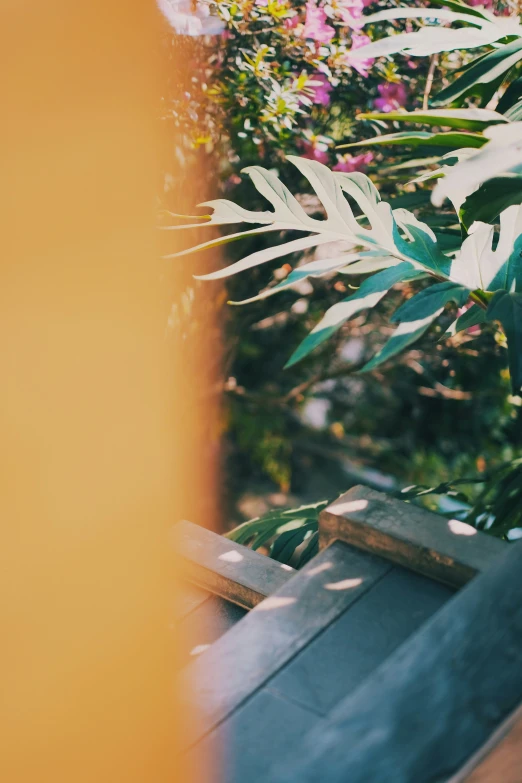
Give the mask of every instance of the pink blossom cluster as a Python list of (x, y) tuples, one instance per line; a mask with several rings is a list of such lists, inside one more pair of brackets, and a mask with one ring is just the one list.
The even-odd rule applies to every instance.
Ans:
[(367, 45), (371, 43), (371, 39), (365, 34), (352, 33), (351, 41), (352, 43), (351, 49), (344, 57), (344, 62), (358, 72), (361, 76), (366, 77), (368, 76), (368, 72), (374, 62), (374, 58), (369, 58), (362, 60), (350, 57), (352, 51)]
[(377, 89), (380, 97), (373, 101), (375, 108), (384, 113), (388, 113), (406, 105), (407, 99), (407, 91), (405, 85), (399, 82), (395, 83), (386, 82), (378, 85)]
[[(304, 137), (301, 141), (301, 145), (303, 152), (302, 157), (328, 165), (330, 162), (330, 148), (333, 142), (329, 137), (314, 134), (309, 130), (304, 132)], [(334, 171), (349, 173), (354, 172), (364, 172), (372, 161), (374, 156), (372, 152), (355, 155), (348, 154), (342, 155), (336, 154), (337, 163), (332, 167)]]
[(327, 15), (324, 7), (318, 6), (316, 0), (307, 0), (305, 20), (303, 32), (303, 37), (311, 39), (319, 43), (329, 43), (336, 33), (335, 28), (327, 24)]
[(316, 135), (311, 131), (305, 129), (303, 138), (301, 141), (301, 146), (303, 150), (303, 157), (307, 159), (314, 160), (324, 164), (328, 164), (330, 159), (329, 148), (332, 144), (332, 140), (326, 136)]
[[(303, 37), (313, 40), (319, 43), (329, 43), (336, 34), (335, 28), (327, 22), (329, 18), (324, 7), (319, 5), (316, 0), (307, 0), (304, 26), (303, 31)], [(333, 8), (336, 15), (344, 25), (356, 29), (360, 27), (364, 8), (375, 0), (336, 0)], [(268, 0), (255, 0), (260, 4), (265, 4)], [(297, 24), (296, 20), (293, 26)]]
[(343, 155), (337, 155), (337, 163), (333, 166), (333, 170), (336, 171), (349, 173), (354, 172), (365, 172), (368, 166), (372, 161), (374, 157), (372, 152), (365, 153), (353, 156), (349, 154)]
[(312, 93), (312, 102), (317, 105), (328, 106), (330, 102), (330, 94), (333, 88), (327, 76), (319, 72), (312, 75), (312, 77), (307, 84)]
[(336, 10), (342, 22), (347, 26), (355, 28), (360, 27), (360, 20), (363, 15), (364, 0), (338, 0), (336, 7)]

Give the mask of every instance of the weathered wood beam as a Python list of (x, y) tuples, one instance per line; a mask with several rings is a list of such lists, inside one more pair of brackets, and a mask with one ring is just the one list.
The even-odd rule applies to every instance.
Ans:
[(204, 653), (182, 671), (183, 690), (187, 692), (198, 710), (199, 722), (190, 739), (192, 745), (223, 721), (248, 698), (256, 692), (285, 665), (391, 569), (391, 564), (339, 542), (320, 553), (278, 590), (257, 606)]
[(509, 545), (505, 542), (488, 535), (458, 520), (449, 520), (419, 507), (363, 486), (356, 486), (343, 495), (324, 510), (319, 516), (320, 547), (324, 548), (336, 540), (341, 540), (371, 552), (454, 587), (460, 588), (479, 572), (483, 571), (493, 564)]
[(393, 783), (418, 783), (459, 780), (458, 773), (522, 703), (522, 547), (520, 543), (507, 546), (506, 551), (493, 565), (462, 589), (350, 696), (343, 700), (330, 714), (327, 720), (300, 744), (294, 757), (300, 760), (284, 768), (279, 765), (270, 777), (271, 783), (367, 783), (372, 780)]
[(295, 569), (271, 559), (193, 523), (183, 521), (176, 524), (173, 529), (174, 549), (179, 558), (179, 565), (182, 576), (192, 583), (246, 609), (251, 609), (267, 597), (281, 588), (295, 572)]

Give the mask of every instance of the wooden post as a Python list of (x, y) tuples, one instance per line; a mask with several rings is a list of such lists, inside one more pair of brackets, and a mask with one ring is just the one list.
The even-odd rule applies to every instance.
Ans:
[(343, 495), (321, 513), (319, 519), (320, 547), (323, 548), (336, 540), (342, 540), (454, 587), (461, 587), (478, 573), (487, 569), (509, 545), (457, 520), (449, 520), (426, 510), (363, 486), (356, 486)]

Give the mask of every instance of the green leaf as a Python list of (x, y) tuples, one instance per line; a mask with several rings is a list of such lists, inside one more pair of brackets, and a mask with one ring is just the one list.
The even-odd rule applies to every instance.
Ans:
[(317, 540), (318, 518), (321, 511), (331, 502), (326, 500), (313, 504), (299, 507), (295, 509), (277, 510), (272, 511), (260, 517), (247, 521), (226, 534), (227, 538), (241, 544), (251, 546), (254, 550), (272, 541), (270, 557), (284, 563), (288, 563), (293, 556), (297, 547), (307, 541), (296, 565), (299, 569), (317, 550)]
[(280, 534), (275, 541), (270, 552), (270, 556), (279, 562), (289, 564), (297, 548), (317, 530), (318, 524), (317, 520), (301, 525), (299, 528)]
[(403, 160), (399, 163), (387, 164), (380, 166), (380, 172), (386, 174), (413, 168), (417, 169), (419, 167), (431, 165), (439, 163), (441, 158), (440, 155), (429, 157), (421, 154), (421, 158)]
[(489, 17), (485, 10), (480, 8), (470, 6), (463, 2), (459, 2), (458, 0), (431, 0), (435, 5), (439, 5), (446, 7), (455, 12), (477, 16), (483, 19), (488, 19)]
[(493, 51), (485, 57), (480, 58), (475, 65), (464, 72), (462, 76), (453, 82), (439, 93), (432, 101), (432, 106), (442, 106), (451, 103), (460, 102), (469, 95), (479, 95), (485, 103), (491, 98), (509, 70), (522, 58), (522, 39), (518, 39)]
[(513, 394), (519, 394), (522, 388), (522, 294), (505, 291), (497, 291), (493, 297), (487, 309), (487, 316), (489, 320), (499, 320), (507, 337), (508, 350), (508, 356), (512, 387)]
[(517, 110), (513, 111), (518, 101), (522, 100), (522, 76), (512, 81), (502, 95), (497, 105), (497, 112), (503, 114), (510, 121), (515, 121), (522, 118), (520, 116), (516, 116)]
[(522, 176), (513, 174), (495, 177), (488, 180), (466, 198), (459, 211), (459, 218), (467, 231), (474, 221), (479, 221), (487, 223), (494, 223), (502, 211), (513, 205), (522, 204)]
[(456, 333), (487, 322), (486, 311), (474, 303), (473, 305), (455, 320), (448, 328), (440, 340), (446, 339), (455, 335)]
[(483, 146), (487, 141), (482, 135), (473, 133), (457, 132), (443, 132), (434, 134), (426, 131), (406, 131), (383, 135), (357, 142), (341, 145), (336, 148), (341, 149), (349, 148), (359, 146), (406, 145), (414, 147), (420, 146), (443, 147), (455, 149), (468, 147), (479, 148)]
[(521, 121), (522, 119), (522, 97), (507, 111), (505, 116), (512, 122)]
[[(448, 277), (451, 264), (450, 259), (441, 253), (435, 233), (424, 223), (418, 220), (412, 213), (404, 209), (396, 209), (393, 214), (395, 219), (394, 235), (395, 245), (403, 256), (408, 256), (429, 270), (443, 277)], [(398, 227), (402, 229), (407, 239), (400, 235)]]
[(311, 535), (305, 548), (303, 549), (295, 566), (298, 570), (302, 567), (314, 557), (318, 553), (319, 549), (319, 535), (318, 530)]
[(302, 526), (312, 522), (317, 521), (319, 513), (325, 508), (329, 501), (322, 501), (317, 503), (286, 510), (277, 509), (257, 518), (245, 522), (226, 534), (227, 538), (243, 545), (250, 545), (253, 549), (257, 549), (278, 535), (301, 528)]
[(472, 131), (480, 131), (492, 124), (504, 123), (509, 120), (498, 112), (476, 108), (468, 108), (464, 109), (447, 109), (406, 112), (394, 111), (387, 113), (374, 112), (356, 115), (358, 120), (377, 120), (414, 123), (456, 128)]
[(379, 352), (364, 366), (361, 372), (366, 372), (372, 370), (398, 353), (417, 340), (440, 314), (447, 303), (454, 300), (461, 307), (469, 296), (469, 290), (460, 285), (448, 281), (441, 283), (437, 283), (421, 291), (401, 306), (395, 313), (391, 320), (395, 322), (400, 321), (400, 324), (392, 336)]
[(440, 311), (448, 302), (453, 301), (459, 306), (463, 306), (469, 295), (469, 289), (457, 283), (449, 281), (445, 281), (440, 283), (436, 283), (424, 289), (402, 304), (396, 311), (390, 319), (392, 323), (403, 322), (407, 321), (411, 322), (423, 317)]
[(498, 270), (488, 288), (493, 291), (504, 288), (509, 291), (520, 291), (522, 287), (522, 205), (509, 207), (500, 214), (500, 232), (496, 248), (492, 253), (495, 257), (494, 267)]
[(364, 309), (373, 308), (384, 296), (393, 285), (404, 280), (415, 279), (419, 272), (410, 262), (402, 262), (393, 267), (382, 271), (365, 280), (355, 294), (347, 298), (328, 309), (322, 319), (293, 353), (285, 367), (290, 367), (307, 356), (312, 351), (340, 329), (343, 324), (357, 313)]

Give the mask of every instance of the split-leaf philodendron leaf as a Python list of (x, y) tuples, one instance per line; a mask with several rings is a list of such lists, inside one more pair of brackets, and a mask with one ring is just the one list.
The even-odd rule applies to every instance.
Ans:
[[(247, 300), (260, 299), (287, 289), (306, 277), (338, 273), (369, 274), (355, 293), (330, 308), (289, 359), (289, 365), (304, 358), (361, 310), (373, 308), (395, 284), (425, 278), (433, 280), (396, 311), (393, 320), (400, 324), (389, 341), (363, 369), (370, 370), (394, 356), (421, 336), (449, 302), (461, 308), (470, 298), (475, 302), (472, 315), (463, 327), (457, 319), (453, 332), (484, 320), (500, 321), (510, 342), (509, 356), (514, 387), (522, 387), (522, 373), (518, 350), (519, 332), (516, 322), (522, 297), (522, 262), (522, 206), (511, 206), (500, 214), (500, 233), (496, 245), (493, 240), (494, 227), (477, 221), (456, 252), (445, 253), (435, 231), (404, 208), (394, 209), (382, 200), (371, 180), (363, 174), (334, 172), (315, 161), (290, 156), (291, 161), (308, 180), (324, 207), (326, 219), (310, 218), (275, 173), (257, 166), (246, 169), (255, 186), (271, 205), (271, 211), (250, 211), (223, 199), (205, 203), (215, 211), (205, 225), (216, 226), (240, 222), (259, 226), (213, 240), (184, 252), (210, 248), (257, 232), (280, 231), (304, 232), (305, 236), (253, 253), (225, 268), (200, 277), (205, 280), (223, 278), (295, 252), (334, 241), (345, 241), (347, 253), (328, 258), (296, 266), (287, 279)], [(354, 201), (362, 215), (356, 218), (352, 206)], [(501, 299), (500, 294), (510, 295), (510, 299)]]

